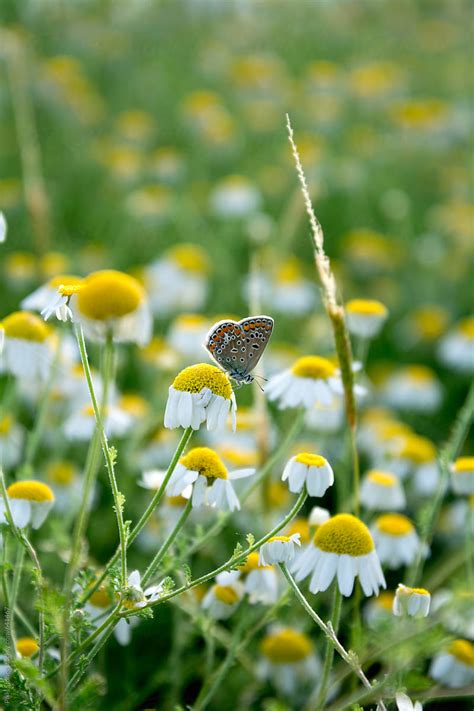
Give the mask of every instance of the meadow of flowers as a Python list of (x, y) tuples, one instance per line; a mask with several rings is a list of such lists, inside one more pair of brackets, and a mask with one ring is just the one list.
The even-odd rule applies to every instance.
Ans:
[(3, 0), (0, 13), (0, 707), (6, 711), (104, 709), (267, 711), (471, 709), (474, 689), (474, 448), (470, 434), (474, 404), (474, 372), (472, 148), (472, 4), (467, 0), (108, 0)]

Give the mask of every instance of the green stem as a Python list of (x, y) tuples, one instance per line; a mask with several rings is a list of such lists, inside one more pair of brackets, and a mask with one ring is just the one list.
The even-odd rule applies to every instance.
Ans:
[[(328, 693), (329, 680), (335, 651), (333, 643), (327, 638), (325, 656), (319, 693), (316, 708), (317, 711), (323, 711)], [(334, 587), (331, 620), (333, 631), (337, 635), (340, 618), (342, 597), (336, 580)]]
[[(114, 458), (109, 447), (102, 416), (96, 396), (89, 364), (83, 331), (80, 324), (76, 324), (75, 330), (82, 363), (87, 383), (105, 460), (114, 502), (114, 508), (116, 515), (119, 534), (121, 567), (121, 583), (124, 588), (127, 582), (127, 553), (126, 532), (123, 517), (123, 506), (124, 500), (123, 495), (119, 492), (115, 475)], [(113, 341), (110, 332), (106, 338), (105, 351), (105, 364), (104, 369), (109, 373), (112, 366), (113, 350)]]
[[(295, 595), (302, 606), (315, 623), (318, 625), (332, 645), (342, 658), (359, 678), (365, 688), (374, 692), (375, 688), (370, 682), (365, 675), (358, 661), (357, 657), (346, 650), (339, 641), (332, 627), (331, 623), (326, 624), (317, 614), (310, 605), (302, 593), (293, 577), (284, 563), (279, 565)], [(387, 711), (382, 699), (379, 700), (379, 706), (381, 711)]]
[(22, 572), (24, 560), (25, 549), (21, 544), (17, 550), (14, 572), (11, 589), (10, 588), (9, 605), (9, 634), (13, 657), (16, 653), (16, 641), (14, 617), (14, 613)]
[[(156, 492), (147, 508), (131, 532), (127, 540), (127, 547), (129, 547), (146, 525), (165, 494), (165, 490), (169, 480), (193, 432), (192, 428), (190, 427), (184, 431), (180, 441), (169, 465), (163, 481), (160, 487)], [(117, 561), (120, 555), (120, 549), (117, 550), (105, 567), (102, 573), (95, 582), (84, 594), (80, 600), (81, 604), (85, 603), (89, 598), (100, 586), (107, 576), (111, 568)]]
[(152, 577), (156, 571), (160, 563), (168, 550), (173, 543), (182, 527), (183, 527), (192, 509), (192, 499), (190, 498), (187, 502), (185, 507), (175, 526), (170, 533), (158, 551), (145, 572), (142, 579), (142, 585), (145, 585)]
[(356, 438), (356, 426), (350, 426), (349, 431), (351, 447), (353, 470), (353, 504), (355, 516), (360, 517), (360, 497), (359, 493), (360, 485), (360, 463)]
[(427, 515), (420, 538), (419, 552), (409, 574), (407, 584), (414, 588), (422, 573), (424, 560), (424, 551), (431, 541), (438, 518), (450, 473), (450, 466), (457, 456), (462, 446), (472, 420), (474, 409), (474, 383), (472, 383), (464, 404), (458, 414), (449, 439), (439, 453), (438, 460), (438, 465), (440, 473), (438, 488), (431, 502), (431, 507)]

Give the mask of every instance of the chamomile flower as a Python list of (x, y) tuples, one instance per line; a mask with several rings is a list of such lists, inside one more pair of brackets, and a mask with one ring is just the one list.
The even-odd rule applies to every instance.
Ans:
[(45, 311), (45, 315), (51, 307), (53, 303), (63, 304), (65, 305), (67, 301), (67, 297), (61, 295), (57, 290), (63, 285), (72, 285), (76, 286), (82, 282), (81, 278), (75, 275), (65, 274), (61, 274), (52, 278), (47, 282), (27, 296), (21, 302), (22, 309), (27, 310), (41, 312)]
[(443, 395), (441, 386), (434, 372), (428, 367), (421, 365), (411, 365), (401, 368), (388, 377), (382, 389), (382, 397), (388, 405), (397, 409), (406, 410), (421, 413), (431, 413), (436, 411), (441, 404)]
[[(58, 512), (64, 512), (75, 511), (78, 507), (80, 503), (82, 494), (82, 483), (78, 473), (77, 468), (74, 462), (70, 460), (53, 460), (48, 465), (46, 469), (46, 477), (53, 491), (55, 499), (55, 507)], [(91, 498), (94, 495), (92, 491)]]
[(349, 331), (354, 335), (364, 339), (370, 339), (375, 337), (380, 331), (388, 316), (388, 311), (384, 304), (379, 301), (373, 300), (354, 299), (346, 303), (346, 320)]
[(339, 431), (343, 425), (344, 417), (343, 399), (338, 396), (334, 396), (331, 404), (327, 405), (316, 404), (313, 408), (306, 410), (305, 415), (305, 422), (308, 428), (317, 432), (332, 433)]
[(379, 510), (379, 511), (404, 509), (406, 502), (405, 495), (401, 484), (397, 476), (391, 473), (377, 470), (370, 470), (362, 481), (360, 492), (360, 498), (361, 504), (370, 510)]
[(238, 568), (243, 578), (245, 591), (248, 595), (250, 604), (262, 603), (270, 605), (275, 603), (278, 598), (278, 580), (276, 572), (273, 566), (269, 565), (263, 566), (259, 566), (259, 554), (255, 552), (251, 552), (247, 558), (246, 562)]
[(139, 281), (130, 275), (114, 270), (104, 270), (94, 272), (85, 278), (70, 297), (69, 303), (74, 319), (82, 325), (86, 336), (95, 341), (104, 341), (110, 332), (115, 342), (133, 342), (143, 346), (147, 344), (151, 338), (152, 320), (145, 292)]
[(209, 323), (207, 319), (199, 314), (183, 313), (176, 318), (171, 325), (167, 337), (167, 341), (170, 347), (177, 353), (184, 358), (191, 360), (201, 358), (203, 353), (203, 349), (202, 345), (209, 330)]
[[(30, 524), (34, 529), (38, 529), (42, 525), (49, 513), (54, 503), (55, 499), (54, 494), (51, 488), (43, 482), (32, 480), (23, 480), (11, 484), (7, 489), (9, 504), (14, 524), (19, 528), (23, 528)], [(6, 520), (6, 504), (3, 498), (0, 498), (0, 522), (5, 524)]]
[(39, 645), (37, 641), (32, 637), (22, 637), (18, 638), (15, 645), (17, 654), (20, 658), (30, 658), (34, 656), (39, 650)]
[(221, 180), (214, 189), (211, 195), (210, 200), (211, 209), (218, 217), (233, 218), (240, 218), (247, 217), (251, 214), (257, 211), (261, 203), (261, 196), (258, 190), (247, 178), (237, 175), (231, 175)]
[(458, 688), (474, 683), (474, 645), (466, 639), (455, 639), (449, 646), (447, 650), (436, 655), (431, 665), (429, 673), (431, 677), (443, 685), (452, 688)]
[(356, 577), (358, 575), (365, 596), (378, 595), (380, 587), (385, 588), (386, 584), (370, 532), (363, 522), (350, 514), (340, 514), (331, 518), (317, 529), (311, 544), (300, 558), (294, 574), (297, 582), (311, 575), (309, 590), (314, 593), (326, 590), (336, 576), (340, 592), (346, 597), (351, 595)]
[(50, 331), (40, 318), (34, 314), (26, 311), (17, 311), (4, 318), (2, 322), (4, 333), (4, 346), (0, 361), (0, 370), (8, 372), (21, 379), (30, 380), (39, 380), (44, 381), (48, 376), (51, 360), (51, 352), (49, 340)]
[(271, 285), (271, 302), (274, 308), (281, 313), (291, 316), (299, 315), (303, 315), (309, 312), (313, 309), (316, 299), (317, 292), (314, 283), (304, 278), (301, 268), (298, 262), (295, 258), (290, 258), (279, 268)]
[(236, 413), (237, 407), (234, 393), (227, 375), (217, 367), (209, 364), (197, 364), (184, 369), (177, 375), (169, 389), (169, 393), (165, 411), (164, 422), (165, 427), (169, 429), (191, 427), (197, 431), (205, 421), (208, 430), (221, 429), (225, 427), (229, 411), (232, 416), (232, 430), (236, 429)]
[(134, 570), (128, 577), (127, 586), (123, 594), (122, 604), (127, 609), (139, 609), (144, 607), (148, 604), (157, 600), (160, 596), (162, 589), (162, 584), (151, 586), (143, 590), (141, 584), (141, 576), (138, 570)]
[(461, 321), (451, 330), (444, 336), (440, 343), (438, 351), (438, 355), (441, 362), (448, 367), (457, 372), (468, 375), (474, 372), (474, 317), (467, 317)]
[(192, 449), (181, 458), (169, 480), (166, 490), (170, 496), (179, 496), (192, 484), (192, 506), (197, 508), (205, 504), (218, 509), (232, 511), (240, 509), (240, 503), (233, 487), (232, 481), (253, 475), (256, 471), (250, 468), (237, 470), (233, 472), (229, 472), (216, 452), (206, 447), (197, 447)]
[(237, 571), (223, 572), (216, 576), (216, 582), (207, 592), (202, 601), (202, 606), (212, 618), (217, 620), (229, 618), (237, 608), (244, 594), (244, 587), (240, 581), (240, 573)]
[(308, 523), (311, 530), (312, 528), (314, 532), (323, 524), (330, 518), (330, 514), (328, 510), (321, 507), (316, 506), (311, 509), (308, 519)]
[(22, 456), (24, 436), (24, 430), (22, 426), (16, 422), (10, 414), (6, 414), (0, 417), (0, 461), (6, 469), (14, 468), (19, 462)]
[(414, 560), (420, 548), (420, 540), (413, 524), (408, 517), (397, 513), (388, 513), (380, 516), (376, 519), (372, 527), (372, 533), (380, 561), (390, 569), (395, 569), (405, 565), (410, 565)]
[(299, 493), (305, 486), (309, 496), (318, 497), (322, 497), (330, 486), (334, 484), (334, 476), (333, 471), (328, 461), (323, 456), (307, 453), (299, 453), (288, 461), (284, 469), (282, 476), (283, 481), (288, 480), (289, 490), (293, 493)]
[(404, 436), (400, 430), (400, 435), (387, 444), (384, 460), (390, 470), (403, 479), (409, 474), (413, 475), (415, 488), (420, 495), (429, 495), (435, 491), (438, 483), (439, 475), (436, 448), (432, 441), (425, 437), (420, 436), (410, 432)]
[(145, 280), (150, 301), (150, 306), (154, 315), (165, 316), (173, 312), (199, 311), (204, 307), (208, 292), (208, 278), (209, 265), (207, 257), (203, 249), (197, 245), (191, 244), (181, 244), (175, 246), (166, 252), (160, 259), (148, 266), (145, 270)]
[(469, 495), (474, 494), (474, 457), (461, 457), (455, 460), (451, 467), (451, 485), (453, 490), (456, 494), (469, 496)]
[(426, 617), (429, 612), (431, 599), (431, 595), (426, 589), (420, 588), (414, 588), (408, 587), (400, 583), (397, 588), (393, 603), (393, 614), (396, 616), (408, 615), (414, 617)]
[[(91, 439), (96, 427), (95, 415), (92, 406), (88, 405), (73, 413), (66, 420), (64, 424), (64, 433), (67, 439), (71, 441), (87, 441)], [(133, 418), (127, 412), (115, 405), (111, 405), (106, 407), (102, 416), (105, 431), (108, 437), (122, 437), (130, 430), (133, 425)]]
[(339, 392), (340, 382), (336, 366), (328, 359), (317, 356), (304, 356), (296, 361), (291, 368), (271, 378), (265, 389), (268, 400), (277, 402), (279, 409), (292, 408), (302, 406), (308, 409), (313, 408), (317, 403), (327, 407), (333, 400), (334, 394)]
[(315, 654), (313, 644), (309, 637), (298, 630), (288, 627), (271, 630), (263, 639), (260, 645), (260, 650), (263, 658), (259, 668), (260, 676), (270, 680), (275, 687), (283, 694), (293, 698), (296, 693), (301, 694), (302, 689), (306, 686), (313, 686), (321, 670), (321, 665)]
[(259, 557), (259, 566), (271, 565), (279, 563), (289, 564), (294, 559), (296, 551), (296, 546), (300, 546), (300, 534), (296, 533), (289, 536), (279, 535), (272, 537), (261, 546)]

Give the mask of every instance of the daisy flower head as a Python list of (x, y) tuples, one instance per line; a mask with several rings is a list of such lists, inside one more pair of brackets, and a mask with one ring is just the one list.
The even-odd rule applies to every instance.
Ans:
[(420, 494), (423, 492), (432, 493), (436, 487), (438, 480), (437, 450), (433, 442), (428, 438), (409, 432), (405, 434), (400, 430), (399, 435), (394, 437), (388, 444), (384, 457), (390, 470), (403, 479), (409, 474), (413, 475), (416, 488)]
[(275, 309), (281, 313), (292, 316), (299, 315), (304, 315), (312, 310), (316, 301), (317, 292), (314, 283), (305, 278), (302, 272), (301, 266), (296, 258), (292, 257), (282, 264), (278, 270), (272, 285), (271, 302)]
[(461, 321), (451, 330), (444, 336), (439, 345), (438, 354), (440, 361), (449, 368), (459, 373), (467, 375), (474, 373), (474, 316), (465, 318)]
[(377, 336), (388, 316), (388, 311), (386, 307), (382, 302), (375, 300), (354, 299), (346, 303), (346, 320), (348, 329), (350, 333), (360, 338), (367, 339), (373, 338)]
[(409, 365), (397, 370), (388, 377), (382, 388), (382, 396), (388, 405), (397, 409), (429, 414), (436, 411), (441, 405), (443, 394), (441, 385), (433, 370), (423, 365)]
[(393, 602), (393, 614), (396, 616), (408, 615), (414, 617), (426, 617), (429, 612), (431, 599), (431, 595), (426, 589), (420, 588), (411, 588), (400, 583), (397, 588)]
[(458, 688), (474, 683), (474, 644), (466, 639), (455, 639), (449, 646), (447, 650), (436, 655), (432, 662), (429, 673), (431, 677), (443, 685), (450, 688)]
[(317, 403), (326, 406), (331, 405), (335, 393), (338, 394), (340, 390), (340, 380), (336, 366), (331, 360), (318, 356), (305, 356), (298, 359), (291, 368), (271, 378), (265, 390), (269, 400), (277, 403), (279, 409), (293, 408), (302, 406), (308, 409), (313, 408)]
[(25, 434), (22, 426), (16, 422), (10, 414), (6, 414), (0, 417), (0, 459), (5, 469), (13, 468), (20, 462), (23, 451), (23, 443)]
[(259, 553), (253, 552), (248, 555), (246, 562), (238, 568), (244, 581), (244, 587), (245, 591), (248, 595), (250, 604), (262, 603), (270, 605), (275, 603), (278, 598), (278, 580), (276, 572), (273, 566), (269, 565), (263, 566), (259, 566)]
[(66, 320), (71, 312), (67, 306), (68, 297), (60, 293), (59, 288), (65, 285), (77, 286), (82, 282), (82, 278), (76, 275), (64, 274), (52, 277), (52, 278), (22, 300), (21, 305), (22, 309), (41, 312), (46, 321), (54, 312), (59, 320)]
[(236, 430), (236, 413), (237, 407), (234, 393), (228, 375), (217, 367), (209, 364), (198, 364), (186, 368), (177, 375), (169, 389), (169, 393), (164, 418), (164, 426), (169, 429), (190, 427), (197, 431), (205, 421), (208, 430), (213, 430), (225, 428), (229, 411), (232, 416), (232, 430)]
[(216, 575), (216, 582), (207, 592), (202, 601), (202, 606), (212, 618), (217, 620), (229, 618), (237, 608), (244, 594), (244, 588), (239, 579), (241, 574), (237, 571), (225, 572)]
[(474, 494), (474, 456), (468, 457), (461, 457), (455, 460), (451, 467), (451, 485), (454, 492), (459, 495), (465, 495), (469, 496)]
[(322, 497), (330, 486), (334, 484), (334, 476), (333, 471), (328, 461), (321, 455), (306, 453), (299, 453), (288, 461), (284, 469), (282, 476), (283, 481), (288, 480), (289, 490), (293, 493), (300, 493), (305, 486), (309, 496), (316, 497)]
[(127, 586), (123, 594), (122, 604), (127, 609), (139, 609), (144, 607), (149, 603), (156, 601), (159, 597), (162, 590), (162, 585), (157, 585), (151, 586), (143, 590), (141, 583), (141, 576), (138, 570), (134, 570), (128, 577)]
[(103, 342), (110, 333), (115, 342), (132, 342), (144, 346), (150, 341), (152, 329), (152, 320), (145, 291), (138, 280), (123, 272), (112, 270), (101, 270), (90, 274), (74, 289), (69, 301), (74, 320), (82, 325), (85, 335), (92, 340)]
[(388, 513), (380, 516), (376, 519), (372, 527), (372, 533), (380, 560), (384, 564), (390, 569), (394, 569), (411, 564), (419, 551), (421, 543), (417, 533), (413, 524), (409, 518), (399, 513)]
[(260, 645), (260, 651), (263, 658), (260, 667), (261, 676), (269, 679), (280, 692), (287, 696), (292, 696), (296, 693), (301, 692), (301, 688), (310, 684), (314, 684), (314, 680), (319, 674), (321, 670), (320, 662), (315, 654), (313, 643), (307, 635), (293, 628), (286, 627), (272, 630), (264, 637)]
[(39, 317), (29, 311), (17, 311), (4, 318), (1, 324), (4, 334), (4, 345), (0, 363), (0, 369), (26, 381), (36, 380), (43, 381), (47, 378), (49, 372), (51, 360), (51, 351), (49, 339), (50, 330)]
[(243, 176), (237, 175), (230, 175), (220, 181), (214, 189), (210, 197), (210, 203), (212, 212), (220, 217), (227, 218), (245, 218), (256, 212), (260, 206), (261, 202), (261, 197), (260, 193), (253, 183)]
[[(42, 525), (49, 513), (54, 503), (55, 499), (54, 494), (51, 488), (43, 482), (32, 480), (16, 481), (7, 488), (8, 501), (14, 524), (19, 528), (24, 528), (30, 524), (34, 529), (38, 529)], [(7, 522), (6, 514), (7, 506), (5, 501), (2, 497), (0, 500), (0, 522), (3, 523)]]
[[(95, 411), (91, 405), (87, 405), (70, 415), (64, 424), (64, 432), (67, 439), (71, 441), (87, 441), (91, 439), (96, 427)], [(108, 437), (123, 437), (132, 427), (134, 423), (131, 415), (116, 405), (110, 405), (105, 408), (102, 417), (105, 431)]]
[(254, 475), (255, 470), (250, 468), (237, 470), (232, 472), (228, 471), (219, 455), (212, 449), (205, 447), (197, 447), (192, 449), (181, 458), (169, 480), (166, 490), (169, 496), (175, 496), (182, 495), (192, 484), (192, 506), (196, 508), (206, 504), (217, 509), (232, 511), (240, 509), (240, 503), (231, 481)]
[(326, 590), (336, 576), (340, 592), (347, 597), (351, 595), (356, 577), (358, 576), (365, 596), (378, 595), (380, 587), (386, 588), (385, 581), (370, 532), (363, 522), (349, 514), (338, 514), (319, 526), (310, 545), (299, 559), (295, 572), (295, 577), (298, 582), (311, 575), (309, 590), (314, 593)]
[(297, 550), (296, 546), (300, 546), (300, 534), (296, 533), (289, 536), (279, 535), (272, 537), (261, 546), (259, 557), (259, 566), (271, 565), (279, 563), (290, 563), (293, 559)]
[(361, 504), (370, 510), (377, 510), (381, 511), (390, 510), (398, 510), (403, 509), (406, 505), (406, 500), (403, 488), (397, 476), (391, 473), (377, 470), (370, 470), (362, 481), (360, 492), (360, 498)]
[(188, 359), (192, 360), (202, 357), (203, 350), (202, 346), (209, 329), (209, 320), (200, 314), (192, 313), (182, 313), (175, 318), (170, 327), (167, 337), (167, 341), (170, 347), (183, 359)]
[(32, 637), (22, 637), (17, 639), (15, 647), (16, 647), (16, 652), (18, 657), (23, 658), (30, 658), (34, 656), (39, 650), (39, 645), (37, 641)]
[(47, 467), (46, 472), (46, 477), (54, 493), (56, 510), (62, 512), (73, 511), (80, 505), (82, 489), (81, 485), (82, 483), (76, 466), (74, 462), (70, 460), (61, 460), (57, 459), (50, 462)]

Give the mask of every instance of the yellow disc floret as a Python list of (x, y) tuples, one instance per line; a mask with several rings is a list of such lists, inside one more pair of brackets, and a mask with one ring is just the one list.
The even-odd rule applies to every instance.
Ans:
[(455, 657), (459, 661), (468, 666), (474, 667), (474, 645), (470, 641), (463, 639), (458, 639), (453, 641), (450, 645), (448, 649), (449, 653)]
[(13, 422), (13, 420), (11, 416), (7, 414), (6, 416), (0, 417), (0, 436), (3, 436), (8, 435), (11, 429)]
[(336, 366), (328, 359), (318, 356), (305, 356), (298, 359), (294, 364), (291, 369), (294, 375), (302, 378), (323, 379), (327, 379), (335, 375), (336, 370)]
[(214, 394), (227, 399), (231, 399), (233, 391), (229, 380), (226, 374), (217, 367), (209, 364), (198, 364), (186, 368), (177, 375), (173, 383), (174, 390), (184, 391), (192, 393), (199, 393), (205, 388), (210, 389)]
[(71, 461), (63, 460), (59, 460), (50, 463), (47, 469), (47, 476), (50, 481), (60, 486), (67, 486), (71, 484), (75, 477), (75, 466)]
[(168, 251), (166, 256), (170, 258), (180, 267), (184, 270), (197, 273), (206, 273), (208, 270), (208, 261), (204, 252), (199, 246), (192, 244), (181, 244), (174, 247)]
[(458, 324), (458, 331), (471, 340), (474, 339), (474, 317), (469, 317), (464, 319)]
[(230, 586), (219, 585), (215, 585), (213, 589), (216, 599), (223, 603), (227, 605), (232, 605), (236, 603), (239, 598), (238, 594), (234, 588)]
[(404, 536), (414, 532), (414, 527), (409, 518), (401, 514), (390, 513), (379, 516), (376, 520), (376, 525), (379, 531), (388, 535), (395, 536)]
[(63, 285), (78, 285), (82, 283), (83, 279), (79, 276), (67, 274), (63, 274), (54, 277), (48, 281), (48, 285), (52, 288), (57, 289)]
[(210, 448), (204, 447), (197, 447), (190, 450), (185, 456), (180, 459), (181, 464), (191, 471), (197, 471), (201, 475), (209, 479), (228, 479), (228, 474), (227, 469), (218, 454)]
[(387, 315), (387, 309), (381, 301), (374, 300), (353, 299), (346, 303), (346, 310), (351, 313), (357, 314), (363, 316), (374, 316), (383, 317)]
[(387, 611), (392, 612), (393, 602), (395, 594), (391, 591), (382, 591), (376, 599), (377, 605), (381, 607)]
[(101, 609), (105, 609), (109, 607), (112, 603), (112, 599), (105, 587), (101, 586), (95, 592), (90, 595), (89, 602), (93, 606)]
[(374, 544), (369, 530), (365, 524), (357, 518), (349, 514), (340, 514), (333, 517), (321, 525), (316, 532), (313, 540), (316, 547), (323, 551), (330, 553), (336, 553), (340, 555), (346, 554), (354, 557), (368, 554), (374, 550)]
[(295, 457), (295, 461), (303, 464), (309, 467), (315, 467), (319, 468), (324, 466), (327, 462), (325, 458), (320, 455), (308, 453), (300, 453)]
[(294, 519), (288, 527), (287, 533), (290, 537), (295, 534), (300, 534), (300, 539), (301, 543), (305, 544), (310, 541), (310, 530), (308, 520), (305, 518), (299, 517)]
[(53, 502), (55, 498), (53, 492), (49, 486), (42, 482), (33, 480), (16, 482), (10, 485), (7, 490), (8, 496), (13, 499), (23, 499), (38, 502)]
[(137, 310), (144, 298), (144, 291), (138, 280), (125, 273), (113, 270), (105, 270), (91, 273), (84, 281), (80, 290), (77, 295), (77, 305), (80, 312), (86, 317), (94, 320), (105, 321), (122, 317)]
[(377, 470), (372, 470), (368, 472), (367, 477), (371, 482), (380, 486), (389, 487), (395, 486), (397, 481), (397, 477), (395, 475)]
[(22, 637), (17, 640), (16, 645), (16, 649), (19, 654), (23, 657), (31, 657), (39, 650), (39, 646), (37, 642), (34, 638), (30, 637)]
[(263, 640), (260, 647), (262, 654), (275, 664), (285, 664), (298, 662), (306, 658), (312, 653), (313, 647), (310, 639), (304, 634), (296, 630), (289, 628), (285, 628), (266, 636)]
[(429, 383), (435, 380), (435, 375), (433, 370), (423, 365), (415, 364), (407, 366), (403, 369), (403, 373), (409, 378), (417, 383), (422, 384)]
[(259, 566), (259, 555), (257, 552), (253, 552), (248, 555), (245, 563), (240, 566), (239, 565), (239, 569), (242, 574), (246, 574), (254, 570), (258, 569), (260, 570), (274, 568), (270, 565), (263, 566)]
[(436, 456), (436, 449), (433, 443), (428, 439), (418, 435), (411, 434), (403, 438), (403, 439), (400, 449), (396, 452), (400, 458), (407, 459), (416, 464), (421, 464), (435, 460)]
[(17, 311), (3, 319), (2, 324), (6, 337), (14, 339), (20, 339), (35, 342), (44, 342), (49, 334), (49, 329), (42, 320), (34, 314), (27, 311)]
[[(453, 467), (453, 472), (465, 472), (474, 471), (474, 456), (469, 457), (461, 457), (455, 460)], [(1, 432), (1, 425), (0, 430)]]

